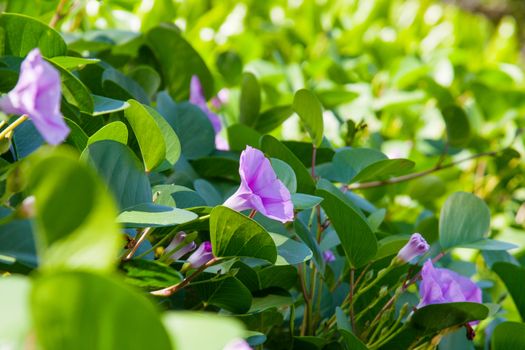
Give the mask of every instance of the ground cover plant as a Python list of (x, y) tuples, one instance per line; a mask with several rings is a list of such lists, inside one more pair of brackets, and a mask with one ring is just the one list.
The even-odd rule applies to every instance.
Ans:
[(525, 80), (518, 27), (513, 17), (491, 19), (436, 0), (242, 1), (0, 0), (0, 197), (0, 349), (228, 349), (414, 349), (525, 349), (525, 263), (524, 144)]

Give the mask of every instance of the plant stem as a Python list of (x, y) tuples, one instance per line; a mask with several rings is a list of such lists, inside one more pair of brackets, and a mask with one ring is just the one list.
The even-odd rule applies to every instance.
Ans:
[(309, 308), (310, 301), (305, 281), (306, 269), (306, 264), (304, 263), (300, 265), (299, 266), (299, 277), (301, 285), (301, 290), (305, 304), (305, 310), (303, 314), (303, 321), (301, 327), (300, 335), (303, 336), (307, 333), (306, 332), (308, 326), (307, 322), (308, 318), (307, 316)]
[(385, 344), (396, 336), (400, 333), (406, 328), (406, 324), (405, 324), (394, 332), (392, 333), (388, 336), (383, 339), (381, 339), (374, 343), (368, 345), (368, 349), (370, 350), (374, 350)]
[(207, 268), (213, 265), (221, 259), (218, 258), (213, 258), (205, 264), (201, 266), (192, 274), (179, 283), (162, 289), (150, 292), (150, 294), (158, 296), (164, 296), (166, 297), (174, 294), (186, 286), (196, 277), (201, 273)]
[(130, 260), (133, 256), (139, 247), (146, 238), (149, 233), (154, 229), (150, 227), (149, 227), (147, 228), (146, 228), (140, 233), (138, 238), (134, 244), (131, 248), (129, 252), (124, 258), (123, 260)]
[(255, 209), (251, 210), (251, 211), (249, 215), (249, 218), (254, 218), (255, 214), (256, 216), (257, 211)]
[(446, 169), (467, 161), (486, 156), (493, 156), (497, 155), (501, 151), (490, 151), (481, 153), (459, 160), (450, 163), (444, 164), (440, 162), (433, 167), (429, 169), (423, 171), (405, 175), (384, 180), (373, 181), (361, 183), (352, 184), (345, 187), (349, 190), (364, 189), (378, 187), (386, 185), (399, 183), (411, 180), (417, 178), (422, 177), (441, 170)]
[(8, 134), (12, 131), (18, 126), (23, 123), (23, 122), (29, 118), (27, 114), (26, 116), (25, 114), (21, 116), (12, 123), (5, 128), (1, 133), (0, 131), (0, 139), (4, 138)]
[(312, 146), (312, 153), (311, 170), (311, 175), (314, 180), (315, 180), (316, 176), (315, 173), (316, 157), (317, 149), (314, 143)]
[(355, 270), (354, 268), (351, 268), (350, 273), (350, 283), (349, 300), (350, 306), (349, 313), (351, 324), (352, 329), (355, 333), (356, 328), (355, 325), (355, 321), (353, 303), (353, 298), (355, 286), (354, 280)]
[(55, 11), (51, 20), (49, 24), (50, 27), (55, 28), (58, 23), (61, 19), (65, 17), (65, 13), (64, 15), (63, 12), (65, 6), (68, 1), (69, 0), (60, 0)]

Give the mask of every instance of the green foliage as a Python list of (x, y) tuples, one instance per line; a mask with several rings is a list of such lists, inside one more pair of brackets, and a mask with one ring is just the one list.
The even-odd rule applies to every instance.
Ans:
[[(1, 102), (0, 155), (0, 348), (77, 349), (189, 349), (220, 350), (243, 338), (255, 349), (471, 349), (523, 349), (524, 289), (524, 165), (520, 158), (524, 151), (525, 72), (517, 22), (512, 16), (490, 19), (438, 1), (333, 0), (323, 1), (84, 1), (33, 1), (6, 0), (0, 2), (0, 91), (7, 94), (17, 83), (24, 57), (35, 47), (60, 74), (62, 99), (59, 108), (71, 132), (61, 146), (46, 146), (34, 112), (11, 132), (19, 116), (4, 114), (7, 105)], [(436, 303), (418, 308), (426, 291), (417, 289), (428, 276), (420, 268), (427, 259), (476, 282), (485, 304), (464, 302), (463, 285), (434, 285)], [(240, 154), (249, 146), (263, 151), (283, 189), (275, 194), (258, 166), (243, 170), (254, 175), (240, 183)], [(253, 210), (239, 212), (223, 205), (233, 193), (242, 194), (242, 208), (283, 208), (285, 187), (290, 194), (294, 218), (282, 223)], [(416, 231), (430, 244), (430, 249), (405, 262), (404, 248)], [(207, 108), (189, 97), (193, 76), (200, 79)], [(211, 112), (220, 118), (221, 131), (210, 122)], [(209, 240), (212, 251), (201, 255)], [(486, 12), (487, 1), (475, 8)], [(22, 102), (32, 103), (29, 92)]]

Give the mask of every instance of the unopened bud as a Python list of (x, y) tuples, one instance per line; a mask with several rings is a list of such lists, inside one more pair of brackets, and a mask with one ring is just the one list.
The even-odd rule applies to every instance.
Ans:
[(19, 216), (23, 218), (30, 218), (34, 217), (36, 213), (35, 204), (35, 197), (33, 196), (29, 196), (23, 200), (19, 209)]

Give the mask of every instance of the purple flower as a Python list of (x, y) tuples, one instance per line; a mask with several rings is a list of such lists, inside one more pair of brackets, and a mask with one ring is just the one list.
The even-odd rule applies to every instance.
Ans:
[[(183, 256), (196, 248), (196, 242), (190, 242), (179, 249), (172, 254), (170, 258), (174, 260), (179, 260)], [(164, 251), (169, 252), (173, 250), (182, 244), (183, 244), (187, 236), (185, 232), (182, 231), (176, 234), (176, 235), (170, 243)]]
[(255, 210), (268, 217), (283, 222), (292, 221), (294, 217), (293, 206), (290, 193), (283, 183), (278, 179), (269, 161), (260, 150), (247, 146), (245, 150), (241, 153), (239, 172), (241, 179), (241, 183), (239, 188), (231, 197), (227, 199), (224, 205), (238, 211), (250, 209)]
[(243, 339), (235, 339), (231, 341), (222, 349), (225, 350), (252, 350), (252, 349), (247, 342)]
[(191, 254), (187, 261), (191, 266), (193, 268), (197, 268), (205, 264), (209, 261), (214, 258), (212, 251), (212, 246), (210, 241), (206, 241), (201, 244), (195, 252)]
[(222, 129), (220, 118), (209, 109), (206, 99), (204, 95), (203, 89), (199, 79), (196, 75), (193, 75), (191, 79), (190, 88), (190, 97), (189, 101), (193, 104), (197, 106), (206, 114), (212, 125), (216, 134)]
[(415, 258), (424, 254), (430, 249), (429, 245), (423, 237), (418, 233), (413, 233), (410, 238), (406, 245), (398, 252), (397, 257), (400, 260), (407, 263)]
[(482, 303), (482, 298), (481, 289), (468, 278), (460, 275), (455, 272), (444, 268), (435, 268), (431, 260), (427, 260), (424, 265), (421, 272), (422, 280), (419, 290), (421, 298), (418, 308), (431, 304), (435, 304), (457, 302), (471, 302)]
[(61, 84), (59, 72), (49, 63), (43, 59), (38, 48), (31, 50), (21, 65), (19, 79), (14, 89), (0, 99), (0, 109), (9, 114), (27, 114), (32, 120), (36, 128), (47, 142), (54, 145), (61, 143), (67, 136), (70, 130), (66, 124), (60, 111), (61, 93)]
[(327, 250), (323, 252), (323, 258), (325, 262), (329, 263), (335, 261), (335, 256), (331, 250)]

